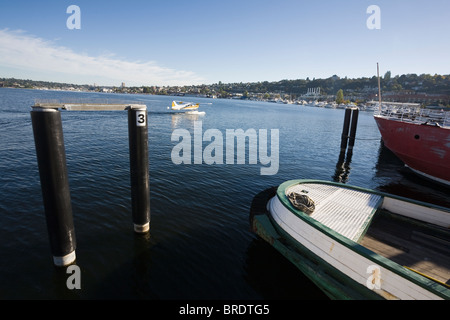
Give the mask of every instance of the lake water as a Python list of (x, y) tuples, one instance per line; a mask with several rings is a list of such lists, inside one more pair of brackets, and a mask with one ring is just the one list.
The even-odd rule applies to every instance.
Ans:
[[(0, 88), (0, 299), (240, 299), (326, 299), (325, 295), (283, 257), (249, 230), (249, 211), (253, 197), (262, 190), (291, 179), (304, 178), (342, 181), (353, 185), (380, 190), (450, 207), (449, 191), (415, 176), (389, 151), (382, 146), (379, 133), (371, 113), (360, 111), (356, 142), (352, 157), (344, 164), (339, 162), (340, 140), (345, 110), (339, 110), (251, 101), (193, 98), (187, 100), (201, 103), (200, 110), (205, 112), (204, 116), (168, 113), (167, 106), (181, 97), (64, 92)], [(64, 268), (53, 267), (46, 226), (30, 114), (35, 99), (85, 100), (98, 99), (125, 100), (148, 105), (148, 114), (151, 209), (151, 230), (147, 236), (134, 234), (131, 213), (127, 116), (125, 111), (97, 112), (61, 111), (77, 246), (77, 264), (81, 271), (81, 290), (69, 290), (66, 285), (67, 275)], [(203, 132), (211, 128), (224, 135), (227, 129), (279, 130), (279, 169), (275, 175), (261, 175), (262, 163), (250, 164), (247, 157), (245, 164), (174, 164), (170, 153), (179, 142), (170, 139), (176, 129), (185, 129), (192, 133), (196, 124), (201, 124)]]

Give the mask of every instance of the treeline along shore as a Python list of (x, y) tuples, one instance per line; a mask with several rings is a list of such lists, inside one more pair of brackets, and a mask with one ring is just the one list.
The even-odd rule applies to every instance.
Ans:
[[(342, 78), (335, 75), (325, 79), (306, 79), (237, 83), (216, 83), (208, 85), (162, 86), (128, 86), (124, 83), (114, 86), (104, 86), (96, 84), (75, 84), (8, 78), (0, 78), (0, 87), (7, 87), (49, 90), (60, 90), (117, 93), (144, 94), (182, 96), (198, 96), (216, 98), (230, 98), (272, 101), (276, 99), (290, 101), (305, 99), (321, 101), (330, 101), (335, 99), (338, 91), (342, 90), (344, 94), (344, 99), (355, 103), (377, 99), (378, 87), (378, 81), (377, 76), (357, 78)], [(408, 74), (392, 76), (389, 70), (381, 79), (381, 85), (383, 101), (390, 101), (420, 103), (424, 105), (431, 105), (450, 106), (450, 75)]]

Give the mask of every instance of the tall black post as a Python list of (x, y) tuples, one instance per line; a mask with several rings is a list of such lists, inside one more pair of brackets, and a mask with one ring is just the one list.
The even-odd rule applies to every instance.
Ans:
[(355, 142), (356, 133), (358, 120), (359, 113), (359, 109), (358, 108), (354, 108), (352, 113), (352, 117), (350, 133), (349, 138), (349, 150), (352, 150)]
[(56, 266), (65, 266), (74, 262), (76, 258), (75, 253), (76, 243), (69, 186), (62, 126), (60, 110), (49, 108), (33, 107), (31, 114), (32, 123), (43, 198), (47, 226), (51, 250), (53, 257), (53, 261)]
[(132, 203), (132, 214), (134, 226), (134, 231), (138, 233), (145, 233), (149, 231), (150, 225), (150, 202), (149, 179), (148, 141), (148, 132), (147, 109), (146, 107), (133, 108), (131, 105), (128, 109), (129, 148), (130, 156), (131, 197)]
[(345, 151), (347, 147), (348, 138), (348, 134), (350, 126), (351, 111), (353, 111), (349, 108), (346, 108), (345, 111), (344, 121), (342, 134), (341, 137), (341, 151)]

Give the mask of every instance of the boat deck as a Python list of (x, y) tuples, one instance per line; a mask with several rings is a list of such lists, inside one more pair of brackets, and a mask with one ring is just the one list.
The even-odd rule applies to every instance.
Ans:
[(445, 128), (450, 128), (450, 112), (442, 110), (437, 109), (422, 108), (417, 104), (391, 103), (387, 103), (387, 105), (383, 105), (381, 111), (380, 109), (376, 109), (374, 116), (382, 117), (391, 120), (399, 121), (423, 125), (423, 124), (434, 125)]
[(336, 186), (312, 183), (294, 185), (287, 189), (285, 193), (295, 192), (299, 194), (307, 194), (315, 203), (315, 211), (309, 216), (312, 218), (352, 241), (358, 242), (363, 235), (377, 209), (382, 201), (382, 197), (378, 195), (351, 189), (343, 188)]
[(425, 227), (414, 223), (408, 223), (403, 219), (394, 217), (384, 210), (380, 210), (375, 216), (365, 236), (361, 239), (360, 244), (374, 252), (410, 269), (450, 286), (450, 237), (448, 230)]

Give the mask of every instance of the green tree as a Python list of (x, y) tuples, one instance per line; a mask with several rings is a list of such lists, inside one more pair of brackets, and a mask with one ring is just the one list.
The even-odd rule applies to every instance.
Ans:
[(392, 84), (392, 90), (395, 91), (399, 91), (403, 89), (402, 85), (397, 83), (396, 82), (393, 86)]
[(219, 92), (219, 96), (223, 98), (227, 98), (230, 94), (226, 91), (224, 89), (220, 89)]
[(150, 87), (146, 86), (144, 86), (143, 89), (143, 93), (148, 94), (152, 93), (152, 91)]
[(336, 97), (336, 103), (339, 104), (340, 104), (344, 102), (344, 97), (343, 90), (341, 89), (337, 92)]

